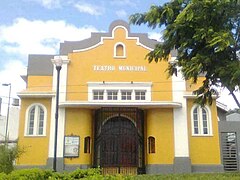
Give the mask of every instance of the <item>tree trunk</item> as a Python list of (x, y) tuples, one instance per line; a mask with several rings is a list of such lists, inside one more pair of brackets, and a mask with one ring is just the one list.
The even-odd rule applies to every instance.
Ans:
[(227, 89), (231, 92), (230, 93), (235, 101), (239, 109), (240, 109), (240, 103), (237, 98), (233, 91), (234, 90)]

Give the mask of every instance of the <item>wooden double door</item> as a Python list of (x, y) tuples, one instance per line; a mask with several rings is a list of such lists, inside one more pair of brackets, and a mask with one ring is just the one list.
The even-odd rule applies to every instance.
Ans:
[(132, 172), (135, 171), (142, 166), (143, 156), (143, 140), (138, 128), (137, 121), (130, 119), (119, 112), (118, 114), (111, 117), (102, 121), (101, 125), (97, 131), (99, 134), (96, 139), (95, 152), (95, 164), (100, 166), (105, 169), (109, 168), (120, 173), (124, 168), (124, 171), (129, 171), (130, 168)]
[(109, 120), (108, 120), (102, 129), (101, 153), (102, 158), (101, 163), (102, 167), (120, 166), (137, 166), (137, 151), (138, 153), (137, 144), (138, 144), (136, 136), (136, 129), (132, 122), (129, 120), (125, 118), (121, 117), (116, 117)]

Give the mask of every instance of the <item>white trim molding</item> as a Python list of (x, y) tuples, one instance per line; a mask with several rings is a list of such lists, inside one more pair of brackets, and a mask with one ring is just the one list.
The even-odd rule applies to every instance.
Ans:
[[(174, 102), (178, 102), (182, 104), (182, 108), (176, 108), (173, 110), (174, 114), (174, 147), (175, 157), (189, 157), (189, 148), (188, 131), (187, 112), (187, 102), (185, 97), (184, 99), (184, 94), (186, 91), (186, 84), (181, 72), (181, 70), (179, 67), (178, 70), (177, 76), (173, 75), (172, 78), (172, 82), (173, 100)], [(176, 57), (172, 57), (172, 61), (176, 61)]]
[(55, 92), (37, 92), (27, 91), (23, 91), (16, 94), (21, 98), (53, 98), (51, 97), (55, 96)]
[(139, 107), (143, 109), (154, 108), (174, 108), (181, 109), (182, 105), (181, 103), (168, 101), (161, 101), (143, 102), (130, 102), (132, 103), (126, 102), (98, 102), (80, 101), (67, 101), (65, 102), (61, 102), (59, 106), (62, 107), (66, 108), (67, 107), (78, 107), (92, 109), (97, 109), (103, 107)]
[[(185, 93), (183, 96), (184, 98), (189, 99), (197, 99), (195, 98), (199, 97), (191, 92), (187, 92), (189, 93)], [(212, 95), (212, 97), (213, 99), (217, 99), (219, 97), (216, 95)]]
[(125, 32), (126, 36), (126, 39), (132, 40), (136, 40), (136, 45), (140, 46), (151, 51), (154, 49), (149, 47), (148, 47), (144, 45), (141, 42), (140, 44), (139, 37), (129, 37), (129, 33), (127, 28), (125, 26), (119, 25), (115, 27), (114, 27), (111, 33), (111, 37), (101, 37), (100, 43), (99, 41), (98, 43), (86, 48), (75, 50), (72, 51), (75, 52), (81, 52), (90, 50), (99, 46), (103, 44), (104, 44), (104, 39), (114, 39), (115, 37), (115, 30), (119, 28), (120, 28), (124, 29), (126, 33)]

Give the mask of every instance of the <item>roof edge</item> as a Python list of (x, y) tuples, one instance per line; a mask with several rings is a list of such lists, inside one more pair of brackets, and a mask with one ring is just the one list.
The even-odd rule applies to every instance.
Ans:
[(151, 39), (149, 39), (147, 34), (145, 33), (131, 33), (129, 24), (125, 21), (121, 20), (115, 20), (110, 24), (109, 28), (109, 32), (104, 32), (106, 33), (100, 32), (93, 32), (91, 33), (91, 37), (80, 41), (65, 41), (62, 43), (60, 43), (60, 54), (62, 55), (66, 55), (75, 51), (75, 52), (84, 51), (94, 48), (102, 44), (104, 39), (107, 38), (105, 39), (113, 38), (113, 31), (119, 26), (124, 27), (127, 31), (127, 36), (129, 36), (125, 38), (136, 38), (137, 42), (137, 45), (141, 45), (141, 46), (150, 50), (153, 50), (155, 47), (159, 42), (155, 40)]

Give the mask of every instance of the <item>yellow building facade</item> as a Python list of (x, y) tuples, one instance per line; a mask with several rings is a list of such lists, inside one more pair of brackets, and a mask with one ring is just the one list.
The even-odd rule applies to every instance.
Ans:
[[(43, 167), (52, 168), (54, 154), (57, 71), (51, 61), (61, 58), (63, 63), (60, 73), (59, 107), (57, 143), (57, 170), (70, 170), (78, 168), (102, 167), (104, 171), (109, 172), (155, 173), (217, 172), (222, 171), (219, 142), (217, 115), (215, 102), (210, 106), (201, 107), (194, 103), (194, 97), (192, 93), (192, 89), (187, 82), (182, 79), (180, 70), (177, 76), (168, 77), (166, 71), (169, 61), (164, 61), (157, 63), (148, 63), (145, 57), (155, 46), (158, 42), (148, 38), (146, 34), (136, 33), (131, 33), (129, 26), (126, 22), (120, 20), (112, 22), (107, 33), (92, 33), (91, 37), (82, 41), (66, 41), (60, 44), (59, 55), (29, 55), (28, 70), (26, 80), (28, 88), (18, 94), (21, 99), (21, 107), (19, 133), (19, 146), (24, 148), (25, 152), (17, 161), (18, 167)], [(174, 61), (176, 56), (172, 51), (170, 61)]]

